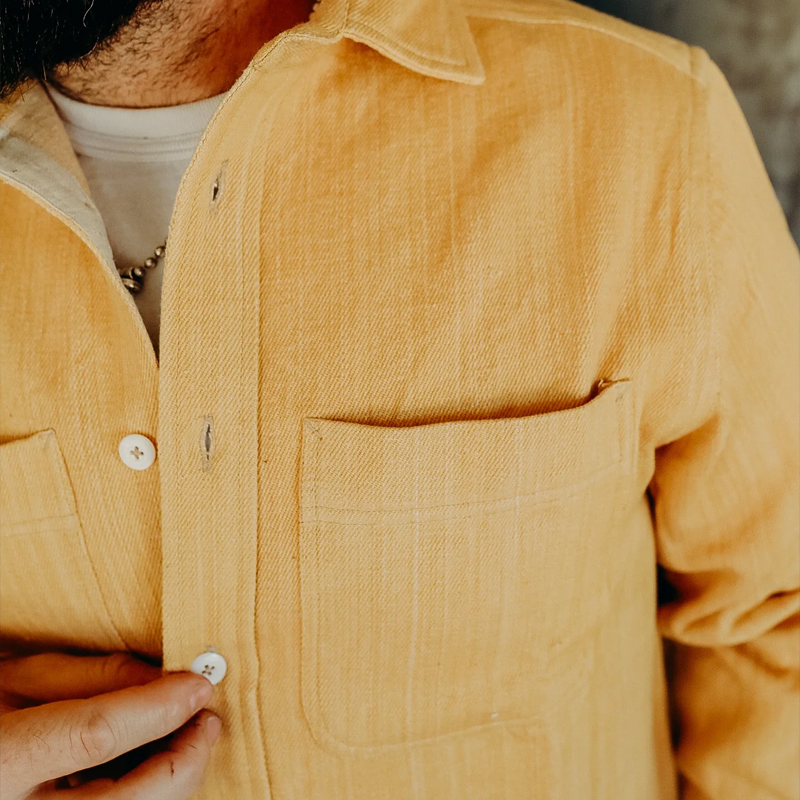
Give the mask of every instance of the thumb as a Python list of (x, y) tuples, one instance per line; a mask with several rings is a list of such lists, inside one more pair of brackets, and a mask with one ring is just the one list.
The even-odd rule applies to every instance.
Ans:
[(77, 656), (53, 652), (0, 660), (0, 686), (4, 692), (39, 702), (49, 702), (71, 699), (83, 699), (135, 685), (143, 685), (163, 676), (162, 669), (126, 653), (114, 653), (102, 656)]

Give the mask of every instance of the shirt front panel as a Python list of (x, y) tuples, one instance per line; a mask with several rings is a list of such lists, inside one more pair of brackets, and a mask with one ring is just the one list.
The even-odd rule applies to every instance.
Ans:
[[(567, 515), (549, 524), (568, 535), (600, 511), (599, 531), (613, 532), (622, 556), (610, 583), (652, 598), (652, 532), (643, 497), (649, 463), (636, 463), (634, 431), (638, 381), (623, 412), (613, 402), (593, 421), (582, 408), (596, 379), (640, 376), (645, 353), (632, 347), (623, 321), (635, 307), (635, 264), (656, 264), (664, 252), (651, 237), (603, 235), (603, 230), (625, 230), (634, 198), (608, 190), (608, 181), (629, 185), (633, 161), (595, 159), (580, 203), (605, 209), (577, 236), (570, 197), (557, 188), (571, 156), (562, 136), (569, 117), (568, 84), (556, 82), (542, 98), (517, 89), (517, 70), (498, 70), (486, 90), (421, 77), (352, 42), (305, 41), (275, 52), (224, 103), (183, 183), (175, 208), (163, 297), (163, 320), (157, 394), (145, 384), (103, 388), (102, 404), (156, 398), (159, 412), (136, 427), (158, 444), (160, 524), (160, 607), (164, 667), (182, 670), (210, 644), (229, 658), (229, 673), (216, 690), (216, 707), (232, 733), (217, 746), (202, 797), (356, 797), (475, 796), (574, 797), (600, 788), (607, 798), (670, 798), (656, 783), (657, 763), (671, 756), (649, 744), (665, 713), (658, 681), (658, 642), (651, 604), (627, 604), (630, 594), (603, 590), (606, 642), (599, 646), (578, 614), (566, 625), (586, 632), (570, 651), (577, 659), (561, 680), (550, 660), (514, 689), (502, 688), (516, 661), (538, 638), (508, 623), (501, 653), (458, 671), (459, 638), (431, 626), (443, 618), (461, 631), (476, 610), (475, 626), (489, 636), (494, 620), (520, 621), (526, 595), (550, 604), (552, 618), (539, 632), (554, 649), (560, 600), (568, 607), (567, 550), (550, 551), (552, 596), (545, 591), (532, 536), (505, 539), (506, 514), (481, 516), (472, 551), (459, 544), (461, 527), (417, 528), (418, 546), (438, 535), (445, 549), (417, 558), (384, 495), (394, 486), (416, 492), (414, 463), (398, 456), (410, 439), (400, 437), (378, 464), (358, 459), (358, 438), (341, 442), (359, 472), (333, 483), (335, 503), (364, 484), (372, 493), (361, 508), (385, 521), (376, 527), (352, 516), (326, 537), (301, 523), (299, 479), (326, 489), (324, 469), (301, 466), (314, 439), (303, 436), (305, 418), (374, 425), (385, 443), (429, 424), (473, 420), (472, 460), (453, 472), (503, 462), (526, 488), (498, 496), (481, 487), (478, 506), (543, 491), (566, 501)], [(562, 433), (554, 421), (541, 427), (543, 464), (583, 442), (557, 486), (540, 464), (521, 468), (513, 440), (495, 445), (484, 424), (576, 408)], [(90, 511), (85, 524), (90, 553), (99, 551), (111, 618), (119, 623), (124, 598), (139, 587), (123, 558), (105, 552), (105, 532)], [(516, 45), (529, 53), (531, 74), (543, 70), (552, 54), (507, 41), (508, 25), (474, 22), (486, 50), (508, 64)], [(437, 448), (420, 447), (430, 475), (446, 476), (432, 504), (448, 508), (475, 500), (447, 476), (448, 462)], [(348, 662), (330, 657), (350, 639), (374, 650), (373, 687), (349, 677)], [(483, 676), (490, 680), (471, 720), (458, 704), (440, 709), (424, 702), (425, 691), (460, 696)], [(58, 422), (84, 507), (94, 478), (76, 455), (79, 441), (64, 419)], [(335, 580), (386, 573), (393, 581), (347, 598)], [(626, 136), (626, 109), (609, 108), (597, 148)], [(380, 687), (408, 693), (399, 722), (385, 719)], [(480, 603), (457, 587), (472, 575), (484, 588), (512, 586)], [(642, 138), (669, 153), (675, 133), (651, 127)], [(392, 620), (416, 620), (419, 626), (396, 637), (380, 634)], [(686, 337), (702, 340), (706, 315), (690, 313)], [(537, 694), (559, 712), (548, 722), (535, 712)], [(635, 696), (621, 726), (610, 725), (626, 694)], [(103, 308), (104, 275), (87, 307)], [(315, 556), (307, 541), (327, 547), (340, 540), (340, 548)], [(608, 686), (621, 661), (638, 665)], [(569, 736), (571, 757), (559, 756), (558, 737)], [(611, 563), (604, 549), (592, 585)], [(388, 533), (383, 556), (367, 547)], [(594, 766), (573, 773), (572, 756)], [(588, 735), (597, 728), (618, 731), (611, 738)], [(572, 487), (592, 486), (584, 502)], [(119, 438), (107, 431), (109, 458)], [(605, 430), (602, 450), (587, 448)], [(436, 677), (436, 647), (445, 671)], [(704, 295), (675, 302), (703, 304)]]
[[(653, 606), (630, 602), (633, 595), (654, 598), (652, 528), (643, 493), (648, 471), (645, 459), (620, 484), (616, 466), (604, 472), (605, 492), (582, 467), (592, 448), (564, 468), (568, 485), (588, 484), (584, 501), (569, 500), (547, 479), (541, 489), (562, 497), (564, 549), (549, 602), (561, 601), (541, 639), (514, 624), (531, 580), (544, 592), (548, 572), (521, 538), (516, 558), (500, 515), (471, 535), (456, 527), (430, 528), (406, 527), (386, 510), (384, 492), (414, 486), (415, 462), (399, 455), (409, 428), (462, 419), (482, 421), (581, 405), (585, 377), (637, 375), (649, 354), (631, 347), (624, 320), (631, 312), (638, 264), (659, 273), (664, 253), (648, 236), (607, 237), (602, 229), (624, 230), (635, 198), (608, 188), (632, 180), (626, 149), (646, 140), (674, 158), (675, 132), (648, 126), (640, 141), (624, 126), (632, 111), (609, 106), (594, 137), (593, 182), (582, 184), (581, 206), (598, 208), (595, 227), (577, 231), (558, 176), (576, 169), (559, 133), (567, 127), (566, 80), (540, 99), (515, 90), (516, 74), (499, 70), (486, 90), (427, 81), (346, 40), (331, 46), (310, 41), (294, 48), (292, 69), (284, 68), (279, 51), (223, 109), (207, 135), (205, 157), (188, 173), (174, 221), (172, 267), (166, 288), (159, 435), (163, 450), (164, 663), (184, 664), (202, 637), (242, 656), (219, 699), (238, 727), (257, 708), (259, 724), (248, 731), (240, 768), (252, 771), (264, 746), (271, 792), (280, 797), (414, 795), (422, 788), (433, 797), (491, 796), (494, 790), (517, 796), (671, 797), (669, 778), (659, 783), (659, 764), (670, 762)], [(615, 628), (589, 655), (573, 642), (576, 669), (556, 679), (555, 662), (539, 666), (541, 698), (559, 711), (543, 722), (532, 694), (503, 683), (518, 653), (547, 649), (563, 609), (582, 606), (600, 574), (609, 582), (596, 598)], [(377, 427), (386, 447), (379, 464), (362, 455), (358, 437), (339, 445), (357, 470), (332, 485), (305, 461), (314, 439), (300, 428), (303, 419), (340, 420)], [(463, 631), (466, 619), (489, 635), (498, 603), (506, 609), (505, 650), (452, 672), (458, 637), (434, 627), (439, 619)], [(371, 487), (360, 519), (351, 507), (319, 513), (351, 514), (324, 534), (298, 512), (302, 486), (321, 485), (342, 503), (353, 481)], [(564, 582), (568, 533), (596, 516), (596, 541), (619, 541), (618, 562), (599, 552), (585, 584)], [(196, 252), (219, 252), (214, 267), (230, 278), (224, 292), (180, 281), (192, 269)], [(186, 562), (227, 577), (214, 595), (192, 596)], [(485, 604), (447, 593), (471, 577), (483, 585), (511, 585)], [(475, 22), (486, 51), (511, 55), (504, 24)], [(471, 682), (496, 695), (496, 708), (473, 697), (475, 716), (466, 720), (456, 699)], [(564, 438), (542, 431), (545, 463), (583, 439), (576, 428)], [(678, 301), (698, 305), (692, 337), (707, 337), (706, 294)], [(275, 676), (241, 707), (226, 699), (266, 674)], [(575, 772), (558, 753), (562, 735), (580, 762), (599, 765)], [(419, 444), (433, 474), (447, 474), (447, 460)], [(488, 465), (515, 452), (511, 443), (498, 450), (476, 448)], [(433, 504), (458, 505), (471, 499), (451, 486)], [(229, 148), (224, 133), (244, 125), (248, 133), (241, 148)], [(437, 686), (453, 707), (424, 704), (425, 690)], [(475, 571), (458, 543), (459, 530), (475, 544)], [(507, 214), (522, 207), (526, 221), (509, 236)], [(524, 67), (535, 75), (554, 54), (544, 50)], [(214, 455), (201, 447), (203, 425), (214, 428)], [(487, 754), (478, 778), (471, 768), (473, 753)], [(374, 668), (348, 659), (363, 648)], [(645, 661), (628, 671), (610, 687), (608, 676)], [(674, 77), (675, 66), (647, 64)], [(577, 610), (564, 630), (581, 627)], [(617, 431), (613, 415), (597, 425)], [(397, 621), (417, 620), (416, 634)], [(186, 327), (209, 335), (187, 339)], [(519, 481), (536, 482), (530, 466)], [(512, 105), (488, 99), (514, 96)]]

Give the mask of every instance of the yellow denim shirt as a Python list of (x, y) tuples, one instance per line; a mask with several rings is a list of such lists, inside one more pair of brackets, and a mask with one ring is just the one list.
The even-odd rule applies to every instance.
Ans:
[[(731, 87), (705, 51), (562, 0), (322, 0), (309, 20), (265, 44), (219, 107), (181, 183), (169, 231), (159, 359), (113, 264), (107, 237), (61, 123), (41, 85), (32, 83), (5, 102), (0, 120), (0, 458), (0, 624), (4, 645), (134, 651), (182, 671), (210, 645), (228, 660), (211, 704), (224, 726), (198, 800), (695, 800), (797, 800), (800, 529), (800, 256)], [(149, 470), (130, 470), (118, 456), (118, 442), (132, 432), (153, 440), (158, 456)], [(674, 659), (664, 659), (663, 636), (674, 642)]]

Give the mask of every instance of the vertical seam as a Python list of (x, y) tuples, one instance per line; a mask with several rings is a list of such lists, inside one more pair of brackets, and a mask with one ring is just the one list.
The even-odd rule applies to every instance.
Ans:
[(79, 545), (83, 552), (88, 567), (96, 587), (101, 604), (103, 613), (110, 627), (111, 632), (115, 635), (124, 650), (133, 650), (121, 634), (110, 612), (100, 580), (99, 575), (89, 550), (84, 528), (77, 505), (77, 497), (66, 465), (66, 461), (54, 430), (52, 434), (48, 439), (49, 449), (54, 457), (52, 460), (48, 455), (48, 463), (57, 470), (59, 479), (58, 484), (61, 489), (64, 501), (72, 508), (75, 513), (77, 524), (77, 536)]
[[(695, 198), (702, 231), (704, 272), (710, 309), (709, 335), (710, 349), (713, 355), (715, 391), (713, 405), (714, 410), (721, 411), (722, 405), (721, 347), (718, 310), (719, 295), (711, 243), (712, 168), (711, 149), (712, 145), (710, 112), (709, 57), (705, 50), (697, 46), (690, 46), (692, 83), (692, 101), (690, 105), (690, 133), (688, 144), (692, 177), (696, 179), (689, 182), (697, 191), (689, 193), (689, 219), (695, 219)], [(697, 162), (694, 134), (699, 130), (702, 135), (702, 174), (698, 176), (695, 169)]]
[[(259, 452), (260, 366), (260, 274), (258, 263), (250, 265), (250, 272), (252, 299), (248, 294), (247, 274), (242, 249), (242, 213), (247, 200), (246, 186), (240, 189), (240, 199), (236, 213), (236, 224), (239, 267), (242, 284), (242, 299), (240, 309), (239, 347), (238, 414), (242, 414), (243, 409), (252, 405), (252, 392), (255, 392), (255, 419), (251, 419), (252, 427), (251, 435), (255, 437), (255, 502), (249, 510), (255, 517), (253, 526), (255, 541), (250, 543), (254, 553), (254, 561), (250, 575), (253, 601), (250, 609), (251, 641), (254, 664), (255, 688), (247, 691), (252, 697), (255, 710), (255, 723), (258, 733), (258, 749), (268, 797), (272, 796), (259, 694), (260, 665), (256, 619), (256, 609), (258, 582), (259, 483), (260, 469)], [(257, 119), (253, 121), (246, 153), (239, 171), (242, 181), (247, 183), (257, 132), (270, 106), (266, 103)], [(239, 470), (238, 481), (239, 519), (244, 519), (248, 512), (247, 493), (246, 470)], [(249, 319), (254, 328), (255, 342), (250, 351), (245, 345), (245, 323)], [(265, 193), (261, 192), (261, 201), (255, 221), (256, 235), (260, 247), (260, 231)], [(239, 691), (239, 704), (243, 718), (249, 717), (248, 698)], [(248, 374), (245, 366), (254, 355), (256, 369)], [(255, 305), (254, 318), (245, 316), (248, 302)], [(242, 623), (246, 618), (246, 609), (242, 611)], [(242, 429), (247, 430), (248, 426), (244, 425)], [(246, 396), (248, 388), (251, 394)]]

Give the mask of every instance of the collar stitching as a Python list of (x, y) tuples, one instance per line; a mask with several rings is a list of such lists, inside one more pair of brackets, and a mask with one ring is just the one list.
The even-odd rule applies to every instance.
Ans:
[(347, 32), (358, 33), (359, 29), (371, 33), (373, 38), (375, 37), (411, 54), (429, 62), (463, 67), (468, 64), (467, 58), (459, 59), (446, 58), (442, 56), (428, 54), (415, 47), (408, 42), (392, 37), (368, 24), (360, 21), (355, 21), (354, 23), (350, 23), (347, 28)]

